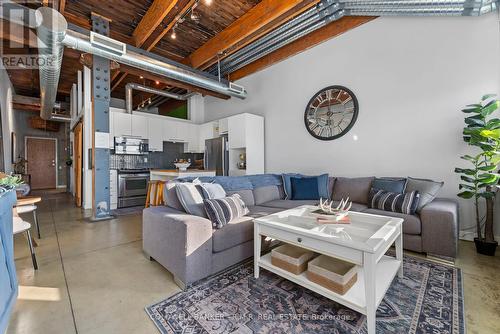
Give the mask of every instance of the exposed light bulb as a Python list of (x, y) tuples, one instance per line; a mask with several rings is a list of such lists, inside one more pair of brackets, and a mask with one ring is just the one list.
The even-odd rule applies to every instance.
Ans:
[(212, 0), (205, 0), (205, 4), (208, 5), (208, 6), (212, 4)]
[(140, 79), (144, 79), (144, 78), (141, 74)]
[(172, 32), (170, 37), (172, 37), (170, 38), (175, 40), (176, 38), (176, 35), (175, 28)]
[(196, 21), (200, 20), (199, 19), (199, 17), (194, 10), (194, 8), (191, 12), (190, 16), (191, 20)]
[(159, 85), (161, 83), (159, 81), (155, 81), (156, 85)]

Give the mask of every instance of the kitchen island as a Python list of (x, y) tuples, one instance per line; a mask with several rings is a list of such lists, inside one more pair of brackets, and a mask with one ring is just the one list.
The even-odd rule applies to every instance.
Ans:
[(213, 170), (209, 170), (189, 169), (185, 171), (180, 171), (177, 169), (152, 169), (150, 172), (150, 180), (157, 180), (166, 181), (181, 177), (193, 177), (212, 176), (216, 176), (216, 172)]

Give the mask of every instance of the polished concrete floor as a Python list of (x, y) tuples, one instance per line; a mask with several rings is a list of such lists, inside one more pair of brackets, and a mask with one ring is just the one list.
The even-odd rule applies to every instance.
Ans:
[[(20, 289), (19, 297), (7, 333), (52, 333), (157, 333), (156, 329), (144, 311), (144, 307), (180, 291), (169, 272), (155, 262), (151, 262), (143, 256), (141, 241), (141, 214), (121, 216), (114, 220), (91, 223), (85, 222), (85, 213), (73, 206), (71, 198), (63, 194), (51, 194), (46, 196), (38, 211), (42, 237), (36, 250), (39, 266), (38, 272), (33, 270), (25, 237), (21, 235), (15, 236), (15, 256)], [(459, 257), (455, 264), (463, 269), (467, 333), (487, 334), (500, 332), (500, 256), (492, 257), (476, 255), (472, 242), (461, 242)]]

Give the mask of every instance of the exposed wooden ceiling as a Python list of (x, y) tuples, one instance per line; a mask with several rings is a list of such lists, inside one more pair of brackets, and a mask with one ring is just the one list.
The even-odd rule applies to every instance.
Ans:
[[(319, 0), (182, 0), (40, 0), (40, 5), (51, 6), (63, 13), (68, 22), (90, 30), (90, 20), (92, 11), (110, 19), (110, 36), (118, 40), (200, 69), (204, 69), (216, 62), (221, 52), (225, 55), (232, 53), (319, 2)], [(119, 70), (114, 71), (112, 75), (112, 96), (124, 99), (124, 86), (129, 82), (136, 82), (163, 89), (178, 88), (197, 91), (206, 94), (221, 96), (212, 92), (205, 91), (131, 68), (121, 66)], [(9, 74), (17, 94), (39, 97), (38, 70), (9, 69)], [(79, 59), (79, 53), (73, 50), (65, 50), (59, 86), (60, 96), (68, 95), (72, 85), (76, 80), (76, 72), (82, 69)], [(239, 78), (251, 72), (267, 66), (274, 59), (278, 61), (286, 56), (282, 53), (267, 58), (254, 66), (241, 69), (235, 76)], [(347, 21), (340, 29), (325, 29), (314, 41), (317, 43), (328, 38), (328, 33), (333, 36), (346, 30)], [(308, 47), (307, 43), (296, 43), (290, 53), (296, 53)], [(137, 93), (133, 100), (136, 104), (151, 96), (147, 94)], [(16, 51), (37, 54), (36, 46), (32, 45)], [(199, 20), (192, 20), (190, 16), (192, 5), (196, 4), (194, 11)], [(13, 38), (4, 32), (2, 38), (5, 46), (6, 41)], [(360, 19), (350, 22), (355, 26), (361, 24)], [(171, 38), (174, 31), (177, 38)]]

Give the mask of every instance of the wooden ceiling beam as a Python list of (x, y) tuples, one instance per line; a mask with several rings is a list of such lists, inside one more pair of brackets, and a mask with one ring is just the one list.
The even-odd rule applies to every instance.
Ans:
[(67, 0), (59, 0), (59, 11), (62, 15), (63, 14), (65, 13), (66, 1)]
[(321, 43), (359, 26), (376, 18), (376, 17), (347, 16), (342, 18), (314, 31), (307, 35), (257, 60), (230, 74), (230, 80), (237, 80), (266, 68), (288, 58), (304, 51)]
[(260, 29), (279, 18), (284, 14), (292, 10), (297, 6), (307, 1), (309, 3), (313, 1), (301, 0), (289, 0), (285, 1), (279, 0), (263, 0), (246, 13), (240, 17), (221, 32), (213, 37), (189, 56), (189, 63), (196, 68), (202, 67), (206, 63), (210, 61), (220, 53), (229, 48), (230, 48), (250, 35), (256, 33)]
[(160, 41), (173, 27), (179, 18), (183, 16), (193, 5), (196, 1), (197, 0), (190, 0), (179, 12), (173, 20), (155, 37), (152, 41), (145, 43), (144, 47), (147, 51), (151, 51)]
[(154, 1), (149, 8), (135, 29), (132, 35), (135, 47), (141, 47), (144, 43), (158, 27), (162, 22), (165, 17), (173, 10), (178, 2), (178, 0), (154, 0)]

